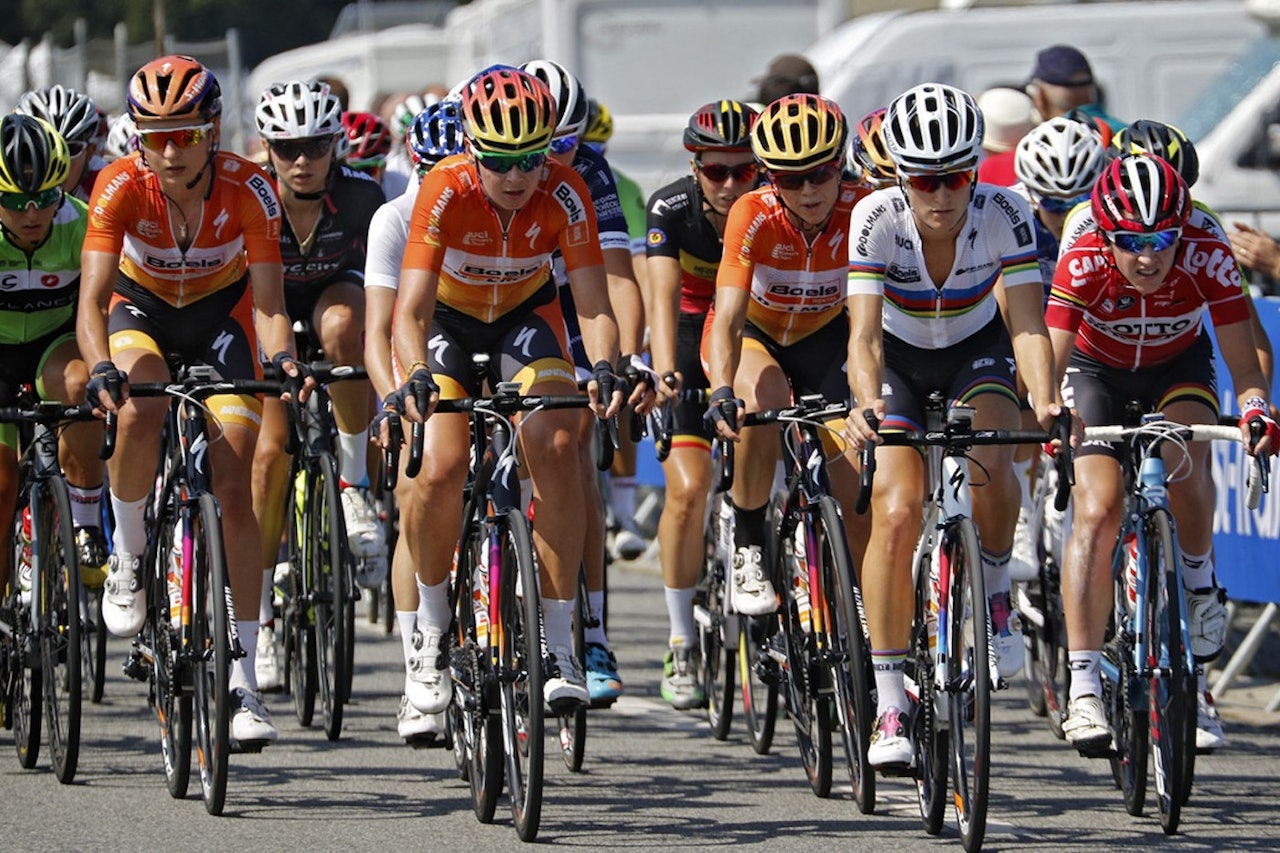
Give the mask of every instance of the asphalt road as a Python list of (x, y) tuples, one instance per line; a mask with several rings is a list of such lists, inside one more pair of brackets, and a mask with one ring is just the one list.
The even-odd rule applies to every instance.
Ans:
[[(225, 815), (209, 817), (198, 798), (198, 781), (186, 801), (171, 800), (163, 784), (155, 722), (145, 703), (145, 686), (117, 674), (126, 644), (117, 640), (111, 649), (113, 665), (103, 705), (87, 706), (79, 773), (73, 785), (58, 785), (43, 757), (37, 771), (20, 770), (7, 731), (0, 746), (0, 850), (252, 850), (274, 847), (307, 850), (508, 850), (519, 845), (504, 804), (492, 825), (479, 825), (470, 810), (468, 787), (456, 776), (452, 756), (441, 750), (411, 750), (395, 734), (395, 715), (401, 681), (400, 642), (360, 620), (353, 699), (340, 741), (329, 743), (321, 730), (299, 727), (288, 696), (268, 697), (282, 737), (260, 755), (233, 756)], [(850, 850), (959, 848), (952, 818), (938, 839), (921, 832), (912, 784), (904, 779), (881, 779), (876, 814), (860, 815), (844, 785), (823, 801), (809, 791), (786, 719), (780, 720), (772, 755), (752, 753), (739, 719), (726, 742), (713, 741), (701, 714), (673, 712), (659, 698), (660, 661), (667, 633), (661, 583), (652, 566), (614, 570), (610, 628), (628, 693), (614, 708), (590, 714), (585, 773), (571, 774), (563, 765), (549, 730), (547, 790), (539, 842), (572, 848), (691, 849), (762, 846), (781, 851), (809, 851), (818, 846)], [(994, 732), (993, 793), (986, 849), (1093, 850), (1099, 849), (1280, 850), (1280, 717), (1250, 708), (1256, 697), (1240, 688), (1224, 703), (1229, 747), (1199, 761), (1194, 794), (1177, 837), (1164, 836), (1153, 813), (1133, 818), (1126, 813), (1106, 762), (1081, 759), (1027, 711), (1020, 683), (998, 697)]]

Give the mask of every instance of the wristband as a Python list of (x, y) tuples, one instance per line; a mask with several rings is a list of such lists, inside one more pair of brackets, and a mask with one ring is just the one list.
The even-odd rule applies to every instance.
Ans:
[(1269, 415), (1270, 409), (1269, 405), (1262, 397), (1254, 395), (1245, 400), (1243, 408), (1244, 416), (1255, 410), (1264, 415)]

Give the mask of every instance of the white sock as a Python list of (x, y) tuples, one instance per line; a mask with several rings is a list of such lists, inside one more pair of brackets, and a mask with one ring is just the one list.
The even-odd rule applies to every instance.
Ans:
[(149, 495), (134, 501), (123, 501), (112, 492), (111, 500), (115, 523), (113, 538), (115, 552), (141, 556), (145, 551), (147, 539), (144, 518), (145, 508)]
[(433, 629), (441, 635), (449, 630), (450, 616), (448, 600), (448, 580), (436, 585), (428, 586), (417, 580), (419, 595), (419, 604), (416, 614), (417, 625), (424, 635)]
[(1183, 565), (1183, 580), (1184, 588), (1188, 590), (1197, 590), (1215, 587), (1214, 572), (1214, 566), (1212, 558), (1212, 550), (1204, 554), (1198, 555), (1191, 555), (1184, 552), (1181, 557)]
[(696, 588), (678, 589), (664, 586), (664, 592), (670, 623), (669, 645), (673, 647), (680, 643), (691, 648), (696, 643), (697, 631), (693, 613), (693, 600), (696, 594)]
[(1083, 696), (1090, 695), (1102, 697), (1102, 689), (1100, 667), (1101, 651), (1097, 650), (1069, 651), (1069, 663), (1070, 677), (1069, 700), (1073, 701)]
[(260, 605), (259, 622), (263, 625), (273, 625), (274, 619), (274, 607), (273, 603), (274, 591), (274, 566), (263, 569), (262, 592), (260, 598)]
[(620, 525), (629, 526), (635, 523), (636, 481), (635, 476), (613, 476), (610, 481), (611, 495), (610, 503), (615, 517)]
[(588, 623), (584, 629), (584, 641), (588, 643), (596, 643), (607, 647), (608, 643), (603, 620), (605, 594), (603, 590), (588, 592)]
[(877, 716), (881, 715), (889, 708), (896, 708), (904, 712), (910, 708), (910, 702), (905, 690), (904, 673), (906, 650), (898, 650), (876, 651), (871, 652), (877, 693)]
[(73, 523), (77, 528), (84, 527), (101, 527), (101, 501), (102, 485), (84, 488), (68, 484), (68, 489), (71, 502), (71, 511)]
[(341, 481), (349, 486), (367, 487), (369, 483), (367, 467), (368, 429), (352, 434), (338, 432), (339, 468)]
[(1001, 593), (1009, 594), (1011, 588), (1011, 580), (1009, 572), (1010, 549), (998, 554), (990, 552), (982, 547), (981, 556), (986, 592), (988, 598)]
[(236, 625), (240, 643), (245, 652), (245, 656), (237, 659), (232, 662), (229, 678), (229, 689), (233, 690), (242, 687), (250, 691), (258, 691), (255, 668), (257, 639), (259, 627), (258, 620), (238, 620)]
[(412, 644), (412, 636), (415, 629), (418, 615), (416, 611), (402, 611), (396, 610), (395, 615), (401, 638), (404, 658), (406, 665), (415, 651)]
[(549, 651), (554, 652), (558, 648), (572, 648), (572, 626), (575, 604), (574, 600), (565, 600), (543, 599), (542, 604), (546, 642)]

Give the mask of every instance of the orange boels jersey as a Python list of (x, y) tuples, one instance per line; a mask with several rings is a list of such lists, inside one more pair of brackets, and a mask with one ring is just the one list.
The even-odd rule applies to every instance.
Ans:
[(868, 190), (847, 182), (841, 184), (835, 208), (825, 229), (810, 242), (791, 223), (774, 189), (767, 185), (739, 198), (730, 211), (724, 234), (724, 250), (716, 280), (717, 288), (732, 287), (750, 292), (747, 320), (783, 346), (793, 344), (826, 325), (844, 309), (848, 268), (848, 233), (851, 209)]
[(170, 204), (160, 189), (159, 181), (136, 154), (113, 161), (99, 174), (89, 206), (91, 215), (83, 250), (121, 254), (121, 273), (175, 307), (184, 307), (243, 278), (247, 263), (280, 263), (281, 206), (270, 178), (260, 167), (234, 154), (220, 152), (215, 156), (213, 181), (198, 221), (189, 223), (196, 233), (185, 253), (179, 249), (169, 215)]
[(439, 272), (438, 301), (489, 324), (529, 298), (549, 280), (552, 254), (559, 248), (570, 270), (603, 264), (594, 208), (587, 186), (575, 170), (549, 160), (533, 198), (515, 213), (505, 230), (482, 191), (475, 165), (468, 155), (458, 155), (442, 161), (424, 177), (414, 207), (402, 268)]

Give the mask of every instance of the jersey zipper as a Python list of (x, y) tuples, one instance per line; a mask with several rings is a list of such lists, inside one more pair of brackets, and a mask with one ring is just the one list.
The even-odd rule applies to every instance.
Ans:
[(1142, 322), (1138, 336), (1138, 341), (1135, 349), (1134, 362), (1131, 369), (1136, 371), (1142, 362), (1142, 351), (1145, 341), (1146, 298), (1144, 294), (1139, 293), (1140, 319)]

